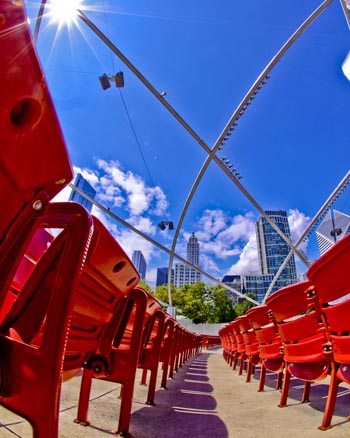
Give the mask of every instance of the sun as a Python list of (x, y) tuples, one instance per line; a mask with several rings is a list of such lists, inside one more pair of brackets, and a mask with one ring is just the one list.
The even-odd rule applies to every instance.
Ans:
[(77, 22), (77, 9), (81, 8), (83, 0), (49, 0), (47, 4), (48, 15), (49, 15), (51, 22), (57, 23), (60, 27), (64, 25), (69, 26)]

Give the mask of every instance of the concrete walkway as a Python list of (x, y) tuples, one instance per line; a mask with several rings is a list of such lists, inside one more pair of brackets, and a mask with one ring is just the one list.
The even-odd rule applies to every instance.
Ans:
[[(345, 418), (350, 412), (350, 396), (347, 387), (343, 385), (340, 389), (332, 428), (324, 433), (316, 427), (321, 424), (328, 388), (326, 380), (312, 386), (311, 393), (312, 403), (299, 404), (303, 387), (302, 382), (293, 380), (290, 392), (289, 407), (277, 408), (280, 392), (274, 389), (275, 375), (268, 375), (266, 388), (263, 393), (257, 393), (258, 375), (249, 383), (245, 383), (245, 376), (238, 376), (237, 371), (232, 371), (223, 358), (221, 349), (206, 351), (183, 366), (173, 379), (169, 379), (167, 390), (161, 389), (156, 392), (156, 406), (145, 406), (147, 387), (139, 384), (139, 376), (136, 384), (130, 430), (133, 438), (172, 438), (176, 437), (245, 438), (272, 438), (276, 437), (291, 438), (305, 437), (310, 438), (338, 438), (350, 436), (350, 424)], [(94, 381), (89, 414), (91, 426), (85, 427), (72, 423), (76, 413), (77, 399), (79, 393), (80, 377), (76, 377), (63, 384), (61, 405), (60, 428), (60, 438), (101, 438), (112, 436), (117, 427), (117, 414), (119, 410), (119, 386), (98, 380)], [(31, 429), (25, 421), (0, 407), (0, 438), (32, 438)]]

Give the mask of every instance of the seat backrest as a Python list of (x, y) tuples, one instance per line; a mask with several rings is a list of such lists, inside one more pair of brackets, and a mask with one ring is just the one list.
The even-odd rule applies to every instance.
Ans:
[[(23, 4), (7, 0), (2, 0), (0, 4), (1, 25), (0, 42), (0, 72), (1, 94), (0, 117), (0, 202), (4, 207), (0, 219), (0, 291), (6, 289), (11, 276), (15, 271), (23, 253), (23, 242), (31, 237), (30, 233), (36, 217), (42, 215), (46, 205), (72, 178), (72, 169), (64, 141), (51, 98), (32, 43), (30, 32), (24, 12)], [(0, 293), (0, 308), (2, 300)]]
[(281, 346), (282, 342), (276, 326), (273, 321), (269, 313), (269, 309), (267, 305), (261, 305), (252, 308), (248, 310), (246, 314), (257, 336), (260, 346), (270, 346), (274, 344), (276, 348), (276, 353), (278, 350), (278, 345)]
[(77, 292), (77, 296), (71, 317), (71, 324), (67, 342), (64, 369), (67, 378), (80, 370), (86, 360), (93, 361), (93, 357), (104, 337), (109, 336), (109, 343), (111, 347), (115, 333), (111, 331), (109, 326), (118, 322), (113, 320), (115, 314), (124, 304), (123, 298), (136, 286), (139, 280), (139, 274), (124, 251), (101, 222), (93, 217), (94, 231), (80, 279)]
[[(272, 294), (266, 301), (266, 305), (270, 308), (277, 323), (278, 330), (282, 340), (284, 352), (284, 358), (287, 363), (300, 364), (294, 367), (292, 372), (296, 377), (305, 378), (305, 372), (309, 376), (307, 380), (311, 381), (321, 379), (327, 375), (330, 358), (324, 348), (327, 343), (327, 331), (322, 321), (321, 314), (318, 308), (314, 308), (308, 298), (307, 293), (310, 287), (310, 282), (307, 281), (288, 286)], [(311, 370), (310, 363), (317, 363), (321, 365)]]
[(310, 293), (315, 293), (313, 299), (317, 300), (325, 316), (325, 320), (332, 343), (332, 349), (335, 362), (350, 364), (350, 321), (349, 317), (350, 309), (350, 282), (349, 278), (350, 254), (350, 236), (345, 236), (335, 244), (317, 260), (312, 264), (307, 273), (313, 289)]
[(255, 332), (253, 328), (247, 315), (243, 315), (236, 318), (240, 331), (242, 337), (245, 345), (245, 349), (246, 353), (250, 356), (258, 356), (258, 340)]
[[(156, 317), (157, 313), (161, 311), (161, 307), (160, 303), (156, 299), (156, 298), (146, 291), (147, 297), (147, 303), (142, 339), (140, 356), (142, 356), (143, 351), (152, 348), (152, 344), (158, 336), (158, 318)], [(139, 285), (138, 288), (143, 290)]]
[(279, 332), (284, 343), (294, 343), (318, 334), (319, 330), (324, 331), (324, 327), (320, 321), (320, 314), (311, 307), (306, 293), (311, 283), (306, 281), (294, 284), (283, 288), (269, 296), (265, 304), (270, 308), (277, 323)]
[(335, 244), (310, 266), (307, 272), (307, 277), (315, 288), (318, 297), (322, 304), (330, 303), (350, 293), (350, 281), (349, 277), (350, 255), (350, 236), (345, 236)]

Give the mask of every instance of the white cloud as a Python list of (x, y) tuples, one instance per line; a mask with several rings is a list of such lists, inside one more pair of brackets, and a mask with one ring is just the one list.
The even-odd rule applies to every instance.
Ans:
[[(120, 206), (125, 202), (125, 208), (131, 216), (138, 216), (147, 212), (156, 215), (163, 215), (168, 206), (165, 194), (160, 187), (149, 187), (141, 177), (135, 174), (130, 171), (124, 172), (119, 162), (113, 160), (108, 162), (97, 158), (96, 163), (99, 171), (104, 173), (98, 181), (102, 190), (97, 190), (100, 196), (100, 191), (106, 200), (114, 201), (112, 206)], [(94, 189), (99, 184), (95, 182)]]
[[(297, 209), (290, 209), (288, 212), (288, 219), (290, 227), (291, 235), (293, 241), (296, 242), (307, 227), (311, 221), (310, 217), (306, 216), (305, 214), (301, 212)], [(304, 245), (300, 245), (301, 248), (305, 249), (305, 243)]]
[(154, 268), (154, 269), (147, 270), (146, 275), (146, 283), (152, 287), (153, 289), (156, 287), (157, 269), (158, 268)]
[(243, 246), (249, 239), (253, 232), (255, 235), (255, 220), (253, 214), (250, 212), (245, 215), (230, 216), (221, 210), (205, 210), (202, 217), (198, 220), (198, 230), (196, 234), (200, 242), (201, 253), (214, 256), (219, 259), (223, 259), (237, 255), (241, 252)]
[[(243, 221), (238, 215), (237, 218), (238, 227), (237, 228), (238, 232), (234, 234), (235, 238), (239, 238), (239, 231), (241, 230), (244, 236), (244, 229), (245, 229), (249, 238), (248, 243), (244, 246), (237, 262), (231, 266), (227, 274), (254, 274), (259, 273), (259, 268), (257, 246), (254, 223), (255, 223), (254, 218), (248, 214), (247, 216), (251, 219), (251, 223)], [(288, 213), (288, 218), (291, 234), (293, 241), (297, 240), (310, 222), (310, 218), (303, 213), (296, 209), (290, 209)], [(305, 242), (301, 247), (305, 248)]]
[(67, 202), (69, 198), (71, 191), (71, 189), (67, 186), (52, 199), (52, 202)]
[(257, 246), (256, 237), (254, 232), (250, 237), (247, 243), (244, 247), (241, 253), (237, 262), (231, 266), (231, 267), (226, 274), (233, 274), (237, 275), (242, 274), (255, 274), (259, 273), (259, 268)]
[[(80, 173), (92, 186), (97, 191), (96, 200), (100, 202), (107, 208), (123, 207), (123, 215), (125, 218), (125, 213), (129, 214), (126, 220), (129, 224), (143, 233), (149, 235), (155, 235), (157, 230), (157, 226), (153, 223), (152, 216), (163, 216), (168, 206), (166, 196), (160, 187), (148, 187), (143, 179), (129, 171), (125, 172), (117, 161), (107, 161), (96, 159), (97, 168), (93, 170), (89, 168), (82, 168), (74, 165), (74, 175)], [(159, 252), (157, 248), (149, 242), (134, 232), (122, 226), (99, 209), (93, 205), (92, 210), (92, 214), (101, 220), (129, 257), (131, 258), (133, 250), (141, 250), (147, 262), (158, 256)], [(59, 202), (68, 201), (71, 191), (70, 187), (66, 187), (55, 197), (54, 201)]]

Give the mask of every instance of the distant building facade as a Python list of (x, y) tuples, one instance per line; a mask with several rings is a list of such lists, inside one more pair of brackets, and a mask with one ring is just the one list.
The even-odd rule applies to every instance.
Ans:
[[(226, 274), (222, 279), (222, 283), (224, 283), (231, 287), (233, 289), (242, 294), (241, 275), (234, 275)], [(236, 294), (230, 290), (226, 289), (226, 295), (230, 298), (231, 298), (233, 304), (237, 304), (239, 301), (239, 295)]]
[[(222, 282), (225, 283), (242, 294), (251, 293), (254, 295), (254, 299), (259, 302), (262, 302), (269, 287), (274, 277), (274, 274), (255, 274), (233, 275), (227, 275), (223, 276)], [(232, 299), (233, 304), (237, 304), (243, 300), (240, 296), (229, 290), (226, 290), (226, 295)], [(274, 285), (272, 292), (274, 292), (279, 289), (278, 285)]]
[(320, 255), (322, 255), (336, 243), (340, 239), (346, 235), (350, 234), (350, 216), (344, 213), (340, 212), (336, 210), (330, 210), (325, 217), (319, 226), (316, 232), (317, 241)]
[[(260, 273), (256, 274), (234, 275), (226, 275), (222, 281), (228, 284), (243, 294), (250, 293), (254, 295), (255, 300), (262, 303), (273, 279), (290, 251), (290, 247), (282, 238), (264, 217), (260, 217), (256, 223), (256, 233), (258, 254)], [(296, 270), (295, 260), (293, 255), (280, 275), (273, 287), (270, 293), (274, 292), (285, 286), (296, 283), (298, 280)], [(287, 238), (291, 239), (290, 229), (286, 211), (278, 210), (280, 211), (266, 211), (267, 215), (274, 221), (280, 230), (285, 234)], [(239, 302), (240, 298), (236, 296), (233, 302)], [(233, 292), (227, 290), (227, 295), (232, 296)]]
[[(242, 293), (246, 293), (248, 292), (254, 294), (254, 298), (260, 303), (262, 303), (264, 299), (266, 293), (274, 277), (274, 274), (252, 274), (248, 275), (242, 275)], [(272, 293), (278, 290), (280, 287), (277, 282), (273, 288), (271, 292)]]
[[(275, 230), (268, 221), (264, 217), (260, 217), (256, 223), (256, 231), (259, 263), (261, 274), (266, 275), (275, 275), (286, 258), (290, 251), (290, 247)], [(285, 286), (296, 283), (297, 279), (295, 260), (294, 255), (291, 256), (285, 268), (280, 275), (276, 285), (278, 289)], [(291, 239), (291, 234), (286, 211), (278, 210), (280, 211), (266, 211), (266, 213), (284, 234), (289, 239)]]
[[(168, 267), (162, 267), (157, 269), (156, 286), (160, 286), (166, 284), (168, 284)], [(171, 273), (171, 283), (175, 282), (174, 281), (174, 271), (172, 268)]]
[[(96, 191), (84, 177), (79, 173), (78, 173), (75, 179), (74, 184), (75, 186), (88, 195), (91, 199), (95, 199), (96, 195)], [(69, 201), (77, 202), (85, 207), (87, 211), (91, 212), (93, 204), (83, 196), (79, 193), (72, 189), (69, 197)]]
[(132, 254), (132, 262), (139, 273), (141, 279), (145, 279), (146, 275), (147, 264), (142, 252), (138, 250), (134, 250)]
[[(176, 263), (174, 266), (174, 283), (176, 287), (180, 288), (187, 284), (195, 284), (201, 281), (201, 273), (194, 269), (184, 264)], [(188, 241), (187, 246), (187, 260), (192, 264), (199, 267), (199, 244), (198, 239), (193, 232)]]

